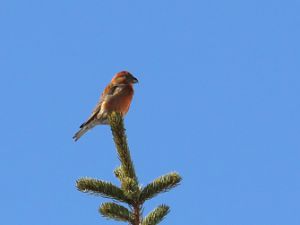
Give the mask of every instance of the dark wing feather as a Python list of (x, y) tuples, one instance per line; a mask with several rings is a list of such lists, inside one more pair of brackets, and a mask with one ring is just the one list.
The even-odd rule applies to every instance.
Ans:
[(110, 97), (118, 92), (118, 85), (114, 85), (114, 86), (110, 84), (110, 85), (107, 86), (101, 96), (99, 101), (98, 102), (91, 115), (87, 120), (87, 121), (80, 125), (80, 128), (82, 128), (94, 119), (100, 111), (102, 106), (103, 101)]

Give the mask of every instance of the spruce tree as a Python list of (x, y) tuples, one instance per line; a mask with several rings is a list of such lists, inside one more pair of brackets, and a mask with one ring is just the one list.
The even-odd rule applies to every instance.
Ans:
[[(156, 179), (144, 187), (142, 187), (139, 183), (130, 154), (125, 131), (123, 118), (121, 114), (114, 112), (109, 116), (109, 121), (114, 141), (117, 151), (118, 157), (121, 163), (119, 167), (114, 170), (114, 175), (120, 180), (120, 187), (117, 186), (109, 182), (91, 178), (82, 178), (76, 181), (77, 189), (82, 192), (100, 196), (114, 200), (113, 202), (107, 202), (100, 205), (99, 212), (101, 215), (107, 218), (125, 222), (132, 225), (155, 225), (162, 221), (169, 212), (170, 211), (169, 206), (163, 204), (158, 206), (145, 217), (142, 216), (143, 205), (145, 201), (149, 200), (159, 194), (168, 191), (176, 186), (180, 183), (181, 179), (180, 175), (174, 172), (164, 175)], [(116, 202), (120, 202), (122, 204), (117, 204)]]

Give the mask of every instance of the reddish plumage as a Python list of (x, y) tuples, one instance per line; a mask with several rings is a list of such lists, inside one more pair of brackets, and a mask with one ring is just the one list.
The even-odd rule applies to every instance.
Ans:
[(101, 124), (108, 124), (107, 116), (110, 112), (114, 111), (122, 113), (124, 117), (129, 109), (134, 93), (133, 84), (139, 82), (133, 75), (126, 71), (121, 71), (114, 76), (111, 81), (106, 87), (103, 92), (98, 103), (90, 116), (85, 123), (84, 123), (79, 127), (81, 128), (73, 137), (76, 141), (84, 134), (95, 126)]

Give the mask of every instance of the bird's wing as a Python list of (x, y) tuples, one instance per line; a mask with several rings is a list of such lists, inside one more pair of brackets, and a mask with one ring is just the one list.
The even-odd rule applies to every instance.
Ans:
[(87, 120), (87, 121), (82, 124), (81, 124), (80, 128), (84, 127), (86, 125), (97, 117), (98, 113), (100, 112), (102, 107), (102, 103), (105, 101), (107, 101), (112, 97), (118, 94), (122, 89), (123, 88), (119, 85), (115, 85), (109, 84), (105, 89), (102, 94), (99, 101), (98, 102), (91, 115)]
[(108, 101), (113, 98), (115, 97), (123, 91), (125, 85), (119, 84), (117, 85), (107, 86), (103, 93), (102, 94), (101, 98), (102, 102), (104, 101)]

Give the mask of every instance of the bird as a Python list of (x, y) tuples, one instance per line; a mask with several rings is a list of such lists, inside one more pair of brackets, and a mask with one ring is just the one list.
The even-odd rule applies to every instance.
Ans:
[(115, 74), (111, 81), (106, 87), (102, 93), (100, 99), (97, 104), (90, 116), (80, 127), (79, 131), (72, 137), (76, 142), (83, 135), (97, 125), (106, 125), (110, 122), (108, 120), (108, 116), (112, 111), (119, 112), (124, 117), (127, 113), (130, 107), (131, 102), (134, 94), (133, 84), (138, 83), (138, 79), (133, 76), (130, 72), (126, 71), (122, 71)]

